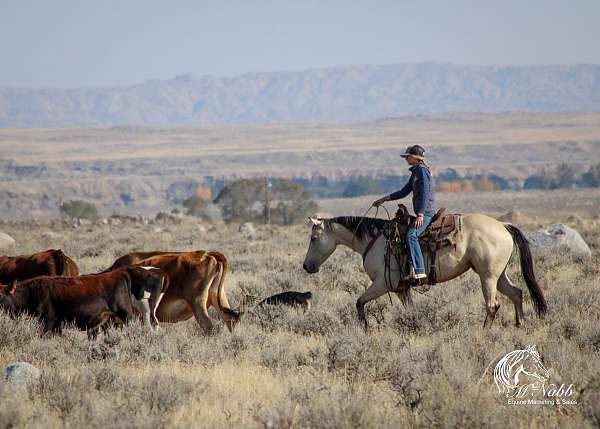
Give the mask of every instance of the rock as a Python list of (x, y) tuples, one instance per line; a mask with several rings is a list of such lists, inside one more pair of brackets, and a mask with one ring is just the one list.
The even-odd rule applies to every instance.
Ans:
[(200, 236), (202, 236), (206, 234), (207, 233), (207, 229), (204, 225), (198, 224), (197, 227), (197, 231)]
[(153, 227), (153, 232), (156, 233), (162, 233), (163, 231), (163, 229), (159, 227), (155, 227), (154, 229)]
[(256, 232), (254, 227), (252, 223), (250, 222), (241, 223), (238, 229), (239, 233), (246, 236), (253, 236)]
[(109, 220), (110, 225), (113, 226), (118, 226), (122, 225), (122, 223), (121, 219), (115, 217), (111, 217)]
[(580, 257), (591, 257), (591, 251), (589, 247), (577, 231), (570, 227), (564, 224), (553, 224), (541, 229), (532, 232), (526, 235), (533, 246), (539, 248), (549, 250), (554, 250), (565, 249), (574, 255)]
[(15, 245), (15, 241), (12, 237), (7, 234), (0, 232), (0, 249), (5, 249)]
[(92, 226), (94, 222), (88, 219), (83, 218), (79, 218), (78, 220), (78, 224), (81, 226)]
[(4, 392), (9, 391), (13, 393), (19, 391), (24, 391), (29, 387), (35, 385), (39, 380), (41, 376), (41, 370), (26, 362), (16, 362), (3, 369), (2, 374), (2, 378), (0, 382), (0, 391)]
[(508, 212), (498, 217), (498, 220), (502, 222), (506, 222), (514, 224), (518, 223), (522, 218), (521, 212), (517, 211), (513, 210), (513, 211)]
[(163, 212), (159, 212), (156, 216), (155, 218), (155, 222), (157, 223), (164, 224), (171, 223), (176, 224), (180, 224), (181, 222), (181, 217), (170, 213)]

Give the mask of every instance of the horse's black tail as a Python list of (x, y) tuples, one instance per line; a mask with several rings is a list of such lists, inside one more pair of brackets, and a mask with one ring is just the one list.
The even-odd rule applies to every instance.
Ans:
[(548, 312), (548, 307), (540, 287), (536, 279), (534, 272), (533, 262), (528, 240), (518, 228), (511, 224), (505, 224), (506, 228), (513, 238), (514, 243), (516, 244), (519, 250), (521, 267), (524, 279), (530, 293), (533, 303), (533, 305), (539, 317), (543, 317)]

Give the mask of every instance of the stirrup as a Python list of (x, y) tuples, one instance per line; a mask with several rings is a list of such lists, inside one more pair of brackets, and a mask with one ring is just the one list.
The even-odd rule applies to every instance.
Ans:
[(418, 285), (427, 284), (427, 274), (416, 274), (412, 275), (404, 276), (403, 280), (411, 284), (416, 286)]
[(411, 268), (410, 273), (404, 277), (404, 280), (408, 280), (409, 281), (414, 280), (412, 281), (417, 280), (425, 279), (427, 278), (427, 274), (425, 273), (416, 273), (415, 274), (414, 269)]

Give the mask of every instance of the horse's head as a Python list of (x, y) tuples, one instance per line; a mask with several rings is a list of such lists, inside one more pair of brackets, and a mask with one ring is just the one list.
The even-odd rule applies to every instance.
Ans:
[(310, 274), (318, 272), (320, 267), (328, 258), (332, 254), (336, 248), (337, 243), (335, 239), (327, 228), (323, 219), (313, 218), (309, 218), (312, 224), (309, 247), (304, 261), (303, 268)]
[(526, 352), (523, 359), (521, 360), (521, 364), (523, 369), (523, 373), (530, 377), (531, 377), (540, 382), (544, 382), (549, 379), (550, 375), (549, 371), (545, 367), (542, 362), (541, 357), (533, 345), (527, 347)]

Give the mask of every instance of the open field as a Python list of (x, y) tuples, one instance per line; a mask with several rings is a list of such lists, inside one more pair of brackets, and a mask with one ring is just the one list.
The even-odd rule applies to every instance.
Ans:
[[(26, 164), (60, 165), (64, 168), (76, 164), (80, 173), (86, 164), (96, 163), (97, 167), (111, 163), (122, 168), (113, 175), (122, 175), (128, 168), (139, 175), (154, 175), (161, 167), (164, 173), (173, 173), (170, 168), (194, 167), (197, 174), (222, 176), (257, 173), (282, 174), (307, 174), (348, 171), (353, 169), (365, 171), (374, 167), (380, 172), (398, 171), (389, 161), (389, 151), (398, 153), (409, 145), (420, 144), (428, 148), (432, 163), (444, 168), (486, 167), (502, 165), (506, 168), (511, 164), (515, 167), (555, 162), (568, 150), (570, 162), (592, 163), (600, 158), (600, 114), (536, 114), (532, 113), (423, 115), (356, 124), (299, 124), (202, 127), (198, 128), (122, 127), (79, 129), (0, 129), (0, 152), (3, 158)], [(136, 163), (144, 162), (149, 171), (136, 171)], [(97, 168), (89, 173), (103, 171)]]
[(79, 129), (0, 129), (0, 211), (5, 217), (22, 218), (56, 216), (60, 202), (78, 198), (104, 207), (104, 213), (145, 211), (151, 214), (174, 207), (173, 189), (188, 192), (183, 198), (192, 194), (196, 185), (205, 184), (218, 192), (225, 182), (241, 177), (265, 176), (295, 178), (324, 177), (333, 182), (358, 176), (404, 176), (407, 172), (405, 163), (396, 156), (410, 144), (425, 145), (434, 174), (451, 167), (461, 174), (494, 174), (519, 182), (546, 166), (569, 163), (584, 171), (591, 165), (600, 164), (600, 114), (535, 114), (531, 113), (475, 114), (465, 113), (406, 117), (359, 124), (293, 124), (253, 126), (183, 127), (122, 127)]
[[(495, 325), (488, 331), (481, 330), (485, 312), (479, 284), (472, 273), (445, 284), (436, 285), (425, 295), (414, 293), (414, 308), (403, 308), (394, 296), (392, 302), (385, 296), (366, 307), (372, 330), (365, 334), (357, 324), (355, 300), (368, 283), (357, 255), (340, 248), (316, 275), (308, 275), (300, 268), (308, 245), (309, 227), (258, 227), (254, 238), (240, 237), (236, 227), (215, 223), (201, 236), (194, 221), (165, 227), (161, 233), (146, 225), (70, 227), (55, 227), (56, 238), (43, 237), (48, 225), (0, 223), (0, 229), (18, 239), (14, 253), (26, 253), (57, 246), (75, 258), (83, 273), (105, 269), (117, 256), (135, 250), (221, 249), (232, 263), (227, 285), (230, 302), (239, 303), (244, 293), (261, 297), (285, 290), (312, 291), (315, 298), (309, 313), (281, 307), (248, 312), (232, 335), (217, 321), (215, 334), (206, 338), (193, 320), (149, 332), (137, 323), (90, 344), (83, 333), (68, 329), (63, 335), (40, 340), (35, 321), (25, 318), (14, 321), (0, 313), (0, 366), (23, 359), (43, 370), (42, 383), (24, 396), (1, 396), (0, 427), (266, 427), (270, 428), (409, 427), (513, 427), (517, 428), (598, 427), (600, 423), (600, 223), (593, 210), (581, 210), (590, 195), (582, 193), (548, 195), (536, 212), (533, 202), (542, 195), (523, 192), (512, 201), (509, 193), (477, 194), (468, 200), (473, 204), (462, 212), (484, 210), (494, 214), (498, 205), (524, 213), (518, 225), (525, 230), (561, 220), (578, 229), (593, 251), (592, 260), (580, 261), (563, 254), (535, 253), (536, 273), (551, 309), (546, 319), (536, 319), (528, 295), (525, 304), (526, 327), (518, 329), (513, 326), (513, 309), (505, 297), (498, 298), (501, 305)], [(551, 373), (551, 382), (573, 384), (577, 405), (508, 405), (493, 383), (492, 367), (503, 354), (535, 343)], [(362, 199), (325, 202), (324, 210), (339, 214), (364, 207)], [(513, 260), (509, 269), (511, 278), (525, 291), (518, 264)], [(454, 194), (439, 196), (444, 204), (458, 197)], [(598, 193), (591, 196), (597, 210)]]

